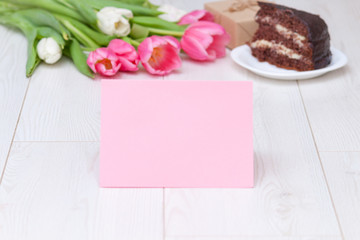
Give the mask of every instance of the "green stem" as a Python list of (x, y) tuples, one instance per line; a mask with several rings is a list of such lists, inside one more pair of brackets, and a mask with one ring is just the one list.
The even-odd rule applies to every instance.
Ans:
[(90, 25), (95, 26), (97, 25), (97, 18), (96, 11), (85, 1), (87, 0), (64, 0), (66, 1), (72, 5), (74, 8), (75, 6), (75, 10), (80, 13), (80, 14), (84, 19), (86, 23)]
[(55, 0), (59, 3), (60, 3), (68, 8), (69, 8), (74, 10), (74, 6), (72, 5), (70, 5), (72, 4), (67, 1), (69, 0)]
[(131, 39), (130, 40), (130, 44), (137, 48), (140, 44), (138, 41)]
[(150, 34), (155, 35), (168, 35), (176, 37), (182, 37), (184, 33), (185, 32), (173, 31), (160, 29), (152, 28), (148, 28), (150, 33)]
[(44, 0), (35, 0), (37, 1), (31, 0), (3, 0), (1, 1), (9, 2), (13, 4), (18, 4), (22, 6), (30, 6), (45, 9), (51, 12), (62, 14), (67, 16), (72, 17), (80, 21), (85, 21), (84, 19), (76, 10), (68, 8), (65, 6), (54, 1)]
[(109, 36), (95, 30), (91, 28), (87, 25), (80, 22), (72, 18), (67, 17), (62, 15), (56, 14), (53, 15), (61, 22), (65, 20), (71, 23), (72, 26), (76, 28), (80, 31), (85, 35), (92, 39), (94, 42), (100, 46), (107, 46), (112, 39), (117, 38), (114, 36)]
[(85, 52), (91, 52), (96, 50), (98, 48), (85, 47), (81, 47), (81, 50)]
[(72, 24), (71, 23), (71, 22), (65, 19), (60, 19), (60, 20), (63, 24), (81, 43), (87, 47), (94, 48), (98, 48), (101, 47), (92, 40), (92, 39), (87, 36), (81, 31)]
[(126, 42), (130, 44), (136, 48), (140, 45), (140, 42), (137, 41), (129, 37), (122, 37), (121, 39)]
[(26, 6), (21, 6), (14, 4), (6, 2), (0, 2), (0, 13), (2, 13), (14, 11), (20, 10), (26, 8)]

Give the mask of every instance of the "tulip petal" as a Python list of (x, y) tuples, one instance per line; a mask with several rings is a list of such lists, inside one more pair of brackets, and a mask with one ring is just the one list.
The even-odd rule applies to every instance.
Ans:
[(161, 54), (159, 54), (163, 56), (157, 58), (156, 61), (154, 61), (150, 62), (150, 65), (155, 69), (157, 69), (165, 72), (169, 69), (176, 68), (180, 67), (179, 61), (177, 61), (178, 53), (177, 49), (168, 44), (164, 45), (166, 44), (163, 45), (159, 47), (159, 51), (161, 51)]
[(217, 56), (213, 54), (208, 52), (207, 49), (213, 41), (213, 39), (210, 35), (196, 29), (189, 29), (181, 40), (181, 45), (183, 50), (192, 58), (196, 60), (202, 61), (209, 60), (214, 60)]
[(133, 16), (132, 12), (126, 9), (119, 8), (113, 7), (103, 7), (98, 13), (97, 11), (98, 25), (99, 29), (104, 33), (111, 36), (115, 35), (118, 36), (127, 36), (130, 32), (130, 26), (129, 21), (128, 19), (133, 17)]
[(133, 62), (128, 60), (128, 59), (121, 57), (119, 57), (119, 61), (121, 65), (120, 70), (121, 71), (137, 71), (138, 69), (137, 64), (138, 66), (138, 61)]
[(216, 53), (216, 57), (219, 58), (224, 57), (226, 54), (226, 50), (224, 46), (228, 44), (230, 40), (230, 36), (227, 34), (223, 34), (225, 35), (216, 36), (212, 37), (214, 38), (214, 40), (210, 46), (208, 47), (208, 51), (213, 51)]
[(108, 76), (112, 76), (116, 74), (119, 70), (121, 66), (121, 63), (120, 63), (118, 58), (112, 50), (107, 48), (99, 48), (94, 51), (90, 53), (88, 59), (87, 58), (87, 63), (92, 70), (96, 73), (100, 73), (101, 75)]
[(176, 22), (180, 20), (186, 13), (185, 11), (177, 8), (173, 6), (168, 4), (163, 4), (165, 5), (161, 5), (157, 10), (164, 13), (164, 14), (159, 15), (158, 17), (169, 22)]
[(167, 36), (163, 37), (157, 36), (151, 36), (143, 41), (138, 48), (139, 53), (142, 64), (147, 71), (152, 74), (159, 75), (165, 75), (178, 68), (181, 67), (181, 60), (179, 55), (180, 49), (180, 45), (176, 39), (172, 37)]
[(153, 44), (150, 36), (149, 38), (147, 38), (138, 46), (138, 50), (141, 62), (146, 62), (150, 59), (153, 49)]
[(190, 26), (190, 28), (198, 30), (211, 35), (221, 35), (225, 33), (226, 32), (224, 28), (220, 25), (216, 23), (212, 22), (205, 21), (202, 21), (194, 23)]
[(205, 10), (195, 10), (191, 12), (182, 17), (178, 24), (179, 25), (185, 25), (194, 23), (200, 21), (208, 21), (213, 22), (214, 20), (214, 16), (209, 12)]
[(137, 65), (138, 65), (139, 60), (139, 56), (136, 51), (134, 47), (130, 44), (120, 39), (114, 39), (109, 43), (108, 48), (110, 49), (117, 55), (119, 60), (121, 64), (120, 71), (137, 71), (138, 69)]
[(225, 47), (230, 40), (230, 36), (226, 32), (223, 27), (218, 24), (212, 22), (203, 21), (199, 22), (196, 22), (190, 25), (185, 32), (181, 40), (181, 46), (184, 51), (193, 59), (201, 61), (205, 61), (207, 60), (211, 61), (217, 58), (225, 56), (226, 52)]
[(101, 74), (101, 75), (108, 76), (114, 76), (118, 71), (121, 66), (121, 64), (118, 64), (114, 66), (113, 64), (112, 67), (113, 68), (107, 69), (105, 65), (103, 64), (97, 63), (99, 64), (95, 64), (96, 73), (97, 72)]
[(181, 47), (179, 41), (175, 38), (171, 36), (163, 36), (165, 37), (161, 37), (174, 47), (180, 52)]

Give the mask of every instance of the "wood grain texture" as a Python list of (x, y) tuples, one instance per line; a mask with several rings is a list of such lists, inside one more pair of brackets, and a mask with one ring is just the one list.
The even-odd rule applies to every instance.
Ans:
[[(16, 134), (15, 141), (100, 141), (100, 94), (101, 90), (100, 85), (100, 77), (94, 80), (86, 77), (79, 73), (73, 65), (68, 59), (63, 59), (55, 65), (50, 65), (42, 64), (35, 73), (32, 79)], [(113, 78), (117, 79), (126, 79), (157, 78), (146, 74), (145, 70), (141, 68), (141, 71), (136, 74), (126, 73), (120, 73)]]
[[(98, 160), (100, 124), (100, 80), (91, 80), (81, 75), (67, 59), (54, 66), (40, 65), (32, 79), (16, 134), (14, 143), (0, 190), (0, 239), (23, 240), (54, 239), (103, 239), (150, 240), (154, 239), (181, 240), (346, 240), (359, 239), (360, 235), (358, 228), (360, 212), (359, 205), (359, 153), (320, 153), (330, 190), (329, 194), (313, 140), (312, 133), (319, 149), (325, 151), (360, 150), (360, 113), (359, 56), (356, 50), (360, 37), (357, 31), (360, 14), (360, 3), (356, 1), (317, 0), (313, 1), (280, 0), (276, 2), (320, 14), (328, 23), (333, 45), (346, 53), (349, 58), (349, 65), (343, 69), (316, 79), (296, 83), (270, 80), (259, 77), (234, 64), (229, 56), (214, 63), (198, 63), (183, 56), (183, 67), (164, 79), (174, 80), (249, 80), (254, 82), (254, 138), (256, 173), (256, 187), (252, 189), (166, 189), (163, 202), (163, 191), (159, 189), (98, 189)], [(0, 26), (0, 72), (0, 171), (8, 151), (28, 84), (25, 74), (26, 40), (21, 34)], [(213, 0), (156, 0), (155, 3), (169, 3), (188, 11), (202, 8), (203, 4)], [(142, 79), (155, 78), (142, 70), (136, 74), (120, 74), (115, 78)], [(336, 211), (345, 238), (342, 238), (335, 212)], [(64, 141), (64, 143), (52, 142), (31, 143), (31, 141)], [(95, 141), (81, 144), (75, 141)], [(334, 202), (335, 210), (332, 205), (330, 195)], [(308, 126), (307, 116), (312, 128)]]
[[(353, 30), (358, 28), (358, 23), (360, 16), (360, 2), (348, 0), (349, 4), (347, 4), (343, 1), (327, 0), (307, 1), (285, 0), (280, 0), (275, 2), (320, 15), (325, 20), (328, 25), (331, 37), (331, 45), (341, 50), (348, 56), (349, 62), (347, 66), (337, 71), (329, 73), (321, 77), (309, 80), (299, 81), (299, 84), (312, 128), (318, 147), (320, 151), (334, 150), (341, 151), (351, 151), (360, 150), (360, 107), (360, 68), (357, 67), (360, 63), (360, 57), (358, 53), (354, 48), (360, 40), (360, 34)], [(183, 9), (190, 10), (202, 8), (204, 3), (211, 1), (205, 0), (200, 0), (196, 1), (190, 0), (179, 1), (169, 0), (163, 0), (162, 3), (169, 3)], [(181, 71), (189, 71), (189, 69), (184, 69)], [(216, 74), (214, 70), (210, 72)]]
[(360, 156), (360, 152), (353, 152), (349, 153), (341, 152), (322, 152), (320, 154), (327, 178), (332, 196), (334, 201), (342, 229), (346, 240), (355, 240), (359, 239), (360, 233)]
[[(240, 239), (250, 236), (261, 239), (322, 239), (326, 238), (341, 239), (340, 232), (328, 192), (321, 167), (306, 118), (302, 102), (296, 82), (266, 80), (244, 71), (233, 64), (230, 58), (224, 58), (211, 65), (222, 71), (210, 71), (211, 66), (206, 66), (188, 61), (184, 61), (183, 66), (184, 71), (168, 76), (168, 80), (187, 79), (236, 80), (251, 80), (254, 84), (254, 144), (256, 185), (254, 189), (166, 189), (165, 202), (165, 233), (167, 237), (183, 239), (190, 237), (200, 237), (205, 236), (209, 239), (231, 238)], [(187, 65), (191, 66), (191, 71), (185, 71)]]
[(178, 237), (167, 237), (166, 240), (338, 240), (339, 238), (340, 237), (328, 236), (315, 237), (313, 236), (304, 236), (286, 237), (282, 237), (262, 236), (236, 236), (228, 237), (224, 236), (218, 237), (200, 236), (194, 237), (176, 236)]
[(1, 182), (1, 177), (6, 161), (9, 150), (11, 144), (10, 140), (9, 142), (0, 142), (0, 180)]
[[(216, 61), (216, 63), (197, 63), (188, 59), (184, 60), (182, 69), (166, 78), (170, 80), (250, 80), (254, 82), (254, 134), (256, 173), (256, 188), (249, 189), (166, 189), (165, 200), (165, 234), (168, 239), (264, 239), (341, 239), (341, 235), (329, 194), (307, 120), (299, 90), (295, 82), (285, 82), (270, 80), (265, 80), (237, 66), (228, 57)], [(184, 1), (165, 1), (191, 11), (187, 6), (194, 6)], [(207, 1), (196, 1), (196, 4), (203, 3)]]
[(0, 176), (3, 169), (8, 151), (11, 143), (16, 126), (18, 118), (29, 81), (25, 76), (26, 53), (27, 45), (26, 39), (20, 33), (13, 29), (9, 29), (1, 25), (0, 26), (0, 44), (1, 48), (0, 53)]
[(56, 239), (76, 240), (83, 239), (96, 239), (113, 240), (117, 239), (152, 240), (162, 239), (162, 189), (99, 189), (98, 184), (99, 143), (15, 143), (12, 150), (4, 178), (0, 188), (0, 239), (23, 240)]
[(319, 151), (360, 151), (360, 107), (360, 57), (359, 52), (356, 48), (360, 40), (360, 35), (357, 30), (360, 17), (360, 1), (333, 1), (318, 0), (316, 1), (296, 1), (290, 2), (296, 7), (317, 13), (327, 22), (331, 37), (331, 45), (343, 51), (348, 56), (348, 62), (347, 66), (339, 70), (311, 80), (299, 81), (300, 88)]
[(68, 59), (63, 59), (55, 65), (51, 65), (41, 64), (33, 75), (15, 137), (15, 141), (99, 141), (100, 117), (100, 81), (85, 77), (79, 73)]

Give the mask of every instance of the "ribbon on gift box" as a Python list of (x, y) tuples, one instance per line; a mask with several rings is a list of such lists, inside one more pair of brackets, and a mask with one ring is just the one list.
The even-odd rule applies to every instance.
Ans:
[(256, 5), (257, 7), (257, 1), (255, 0), (236, 0), (236, 1), (232, 3), (232, 5), (228, 8), (229, 12), (233, 12), (242, 11), (246, 9), (253, 9)]
[(227, 32), (231, 35), (231, 40), (228, 47), (233, 48), (246, 43), (251, 40), (253, 35), (258, 27), (258, 25), (255, 21), (256, 12), (260, 9), (256, 0), (221, 0), (223, 1), (210, 2), (205, 4), (205, 9), (212, 13), (215, 17), (215, 22), (223, 26)]

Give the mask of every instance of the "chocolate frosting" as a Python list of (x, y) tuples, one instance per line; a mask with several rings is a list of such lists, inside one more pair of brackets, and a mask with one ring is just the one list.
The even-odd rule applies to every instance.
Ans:
[(330, 37), (327, 25), (323, 19), (319, 16), (303, 11), (276, 4), (264, 2), (258, 2), (258, 5), (263, 9), (270, 9), (275, 11), (279, 11), (289, 16), (297, 19), (307, 28), (308, 36), (309, 41), (313, 50), (313, 60), (315, 69), (322, 68), (326, 66), (330, 63), (331, 59), (330, 44)]

